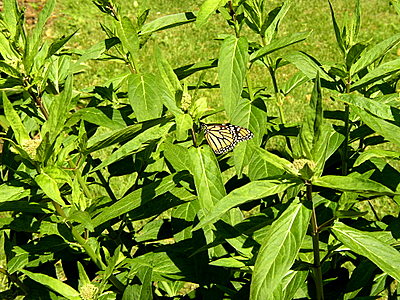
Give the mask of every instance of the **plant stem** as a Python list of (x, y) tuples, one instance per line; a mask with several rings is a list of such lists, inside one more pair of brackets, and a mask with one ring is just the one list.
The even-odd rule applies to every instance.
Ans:
[[(273, 85), (275, 98), (279, 113), (279, 116), (281, 124), (283, 125), (286, 123), (283, 108), (283, 103), (282, 96), (279, 90), (278, 84), (276, 78), (276, 74), (274, 69), (272, 66), (272, 62), (270, 58), (268, 58), (268, 63), (266, 63), (266, 66), (270, 74)], [(289, 137), (285, 136), (286, 143), (289, 150), (292, 151), (292, 148), (291, 143)]]
[[(66, 223), (69, 227), (71, 230), (71, 232), (75, 239), (85, 251), (100, 270), (105, 270), (106, 266), (101, 259), (101, 257), (95, 253), (91, 246), (87, 244), (87, 240), (84, 239), (69, 221), (66, 221)], [(122, 292), (124, 291), (125, 287), (115, 276), (111, 275), (109, 278), (110, 280), (117, 289)], [(54, 201), (52, 201), (53, 205), (55, 208), (57, 212), (61, 217), (66, 219), (67, 217), (65, 213), (59, 204)]]
[[(342, 175), (346, 176), (348, 172), (348, 147), (350, 130), (349, 115), (349, 106), (346, 102), (345, 107), (345, 119), (344, 134), (345, 138), (343, 143), (342, 156)], [(346, 93), (350, 93), (351, 78), (350, 76), (347, 80), (346, 85)]]
[(345, 104), (345, 119), (344, 134), (345, 138), (343, 142), (342, 157), (342, 175), (346, 176), (348, 172), (348, 161), (347, 163), (348, 157), (348, 153), (349, 133), (349, 105), (347, 104)]
[[(323, 287), (322, 274), (320, 258), (319, 247), (319, 234), (315, 208), (313, 203), (312, 210), (311, 222), (312, 228), (312, 237), (314, 257), (314, 278), (316, 290), (316, 300), (324, 300)], [(307, 199), (312, 202), (312, 186), (310, 182), (307, 182), (306, 186), (307, 192)]]

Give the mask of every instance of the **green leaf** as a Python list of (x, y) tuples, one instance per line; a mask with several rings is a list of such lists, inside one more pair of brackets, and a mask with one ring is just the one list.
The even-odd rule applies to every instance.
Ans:
[(309, 79), (301, 72), (297, 72), (282, 84), (281, 90), (284, 95), (288, 95), (292, 90), (308, 81)]
[(216, 221), (220, 219), (221, 216), (234, 207), (238, 206), (249, 201), (259, 199), (282, 192), (286, 190), (290, 187), (301, 184), (301, 181), (291, 180), (261, 180), (257, 181), (253, 181), (241, 187), (237, 188), (221, 199), (207, 214), (201, 221), (193, 230), (194, 231)]
[(294, 168), (292, 163), (286, 159), (282, 158), (277, 155), (267, 151), (267, 150), (258, 147), (254, 148), (254, 150), (259, 153), (257, 153), (261, 159), (265, 161), (279, 169), (279, 170), (288, 172), (288, 173), (296, 176), (298, 175), (298, 171)]
[(170, 15), (164, 16), (156, 19), (146, 24), (145, 23), (141, 29), (140, 34), (140, 35), (144, 35), (149, 34), (154, 32), (171, 28), (192, 22), (196, 20), (196, 18), (195, 13), (191, 12), (184, 12), (186, 13), (181, 13)]
[(107, 51), (117, 40), (119, 44), (119, 42), (120, 41), (116, 38), (112, 39), (109, 39), (103, 40), (99, 42), (83, 52), (80, 57), (75, 63), (71, 69), (71, 72), (74, 73), (79, 72), (82, 68), (82, 64), (90, 60), (99, 58), (105, 51)]
[(30, 195), (30, 190), (23, 188), (25, 187), (18, 186), (14, 186), (4, 183), (0, 185), (0, 202), (13, 201), (19, 200), (26, 197)]
[(223, 41), (219, 55), (218, 70), (218, 77), (219, 79), (222, 97), (224, 101), (224, 107), (229, 118), (231, 118), (234, 111), (240, 100), (243, 87), (243, 85), (247, 70), (248, 54), (248, 44), (247, 39), (243, 37), (239, 38), (233, 36), (229, 36)]
[(79, 277), (79, 282), (78, 280), (79, 286), (79, 291), (82, 291), (82, 286), (83, 288), (86, 284), (87, 285), (91, 284), (91, 282), (88, 275), (87, 274), (84, 267), (81, 263), (82, 262), (77, 261), (77, 266)]
[(29, 140), (30, 138), (28, 133), (19, 116), (15, 110), (14, 109), (5, 92), (4, 93), (3, 91), (2, 96), (4, 111), (5, 116), (10, 125), (13, 130), (16, 140), (19, 145), (23, 145), (25, 141)]
[(343, 94), (335, 98), (336, 99), (344, 102), (358, 107), (365, 110), (378, 117), (389, 120), (394, 121), (397, 119), (393, 114), (393, 107), (380, 101), (373, 99), (367, 98), (359, 94), (352, 94)]
[(334, 29), (336, 40), (339, 47), (339, 48), (343, 54), (347, 52), (346, 51), (343, 39), (341, 33), (341, 31), (337, 23), (332, 5), (330, 1), (328, 1), (330, 8), (332, 21)]
[(122, 118), (121, 119), (116, 117), (110, 120), (109, 113), (113, 116), (118, 116), (119, 111), (113, 109), (111, 110), (101, 107), (86, 107), (75, 112), (67, 121), (66, 126), (69, 126), (76, 123), (81, 120), (84, 120), (90, 123), (107, 128), (114, 130), (119, 130), (127, 127)]
[(323, 115), (321, 87), (320, 83), (319, 74), (317, 74), (309, 105), (305, 109), (305, 116), (301, 125), (300, 132), (298, 137), (299, 153), (297, 153), (298, 158), (306, 158), (310, 160), (314, 160), (315, 150), (314, 148), (319, 146), (320, 139), (322, 128)]
[(140, 122), (153, 119), (160, 117), (162, 112), (163, 104), (161, 100), (162, 92), (160, 85), (159, 78), (151, 74), (131, 74), (128, 78), (128, 95), (130, 103), (135, 113), (136, 118)]
[(17, 78), (21, 77), (21, 75), (18, 70), (15, 69), (15, 68), (8, 64), (3, 61), (0, 61), (0, 72), (3, 72), (12, 77)]
[(354, 192), (365, 195), (388, 195), (392, 196), (398, 194), (385, 186), (375, 181), (368, 179), (351, 176), (345, 176), (328, 175), (312, 180), (312, 184), (318, 186), (334, 189), (344, 192)]
[(176, 171), (189, 170), (190, 166), (190, 160), (189, 156), (188, 149), (182, 146), (176, 144), (172, 144), (172, 143), (168, 141), (164, 141), (164, 155), (167, 160), (172, 166)]
[[(72, 76), (69, 76), (66, 81), (63, 92), (59, 95), (54, 95), (51, 103), (49, 111), (49, 116), (42, 128), (41, 133), (42, 136), (46, 135), (46, 133), (49, 133), (49, 140), (51, 144), (64, 129), (64, 124), (67, 118), (67, 114), (71, 108), (72, 92), (73, 85), (72, 80)], [(49, 98), (53, 96), (48, 95)]]
[[(388, 76), (400, 70), (400, 58), (396, 59), (382, 64), (370, 71), (363, 77), (359, 80), (352, 84), (350, 92), (359, 89), (379, 80)], [(399, 40), (400, 42), (400, 37)]]
[[(48, 197), (56, 202), (64, 207), (65, 203), (61, 197), (60, 189), (59, 191), (58, 184), (57, 175), (61, 174), (62, 173), (58, 173), (58, 174), (54, 172), (50, 174), (46, 173), (47, 172), (43, 172), (35, 177), (35, 181), (38, 185)], [(61, 172), (60, 168), (59, 171)]]
[(197, 72), (208, 69), (217, 67), (218, 65), (218, 60), (217, 59), (213, 59), (189, 65), (188, 65), (178, 68), (174, 70), (179, 80), (181, 80)]
[(367, 149), (366, 151), (362, 152), (358, 158), (356, 160), (354, 164), (354, 167), (361, 165), (364, 162), (373, 158), (396, 159), (400, 159), (400, 153), (396, 151), (383, 150), (377, 149)]
[(394, 47), (400, 42), (400, 34), (396, 34), (385, 40), (367, 49), (361, 53), (360, 57), (357, 62), (352, 65), (350, 69), (350, 75), (352, 76), (373, 63), (384, 56)]
[(17, 1), (15, 0), (4, 0), (3, 3), (3, 10), (2, 17), (6, 26), (12, 37), (14, 39), (17, 31), (18, 21), (20, 17), (18, 12), (18, 8)]
[(286, 0), (281, 7), (277, 7), (276, 9), (272, 10), (268, 16), (268, 20), (264, 20), (261, 30), (260, 34), (264, 37), (264, 39), (268, 44), (272, 41), (278, 30), (278, 26), (280, 22), (284, 17), (288, 11), (293, 2), (292, 0)]
[(8, 274), (12, 274), (16, 272), (17, 271), (22, 270), (29, 262), (29, 257), (30, 253), (25, 253), (27, 252), (23, 253), (17, 253), (13, 258), (8, 261), (7, 266), (7, 270)]
[(177, 76), (168, 62), (164, 57), (161, 52), (160, 48), (156, 48), (156, 58), (159, 71), (164, 82), (167, 88), (166, 91), (169, 91), (171, 100), (169, 104), (164, 103), (167, 108), (176, 116), (182, 114), (182, 111), (177, 107), (175, 99), (180, 96), (183, 91), (182, 87)]
[(60, 38), (51, 44), (48, 50), (46, 58), (47, 59), (49, 58), (56, 53), (60, 49), (75, 35), (78, 30), (76, 30), (76, 31), (69, 35), (65, 37), (64, 36)]
[(139, 134), (129, 141), (120, 147), (115, 151), (107, 157), (103, 159), (101, 163), (95, 168), (91, 172), (96, 171), (105, 167), (115, 162), (133, 154), (141, 150), (145, 145), (151, 141), (163, 138), (166, 136), (173, 124), (172, 122), (161, 125), (157, 125), (150, 128)]
[(251, 130), (254, 135), (254, 137), (246, 142), (240, 143), (234, 148), (234, 157), (236, 173), (240, 178), (243, 168), (249, 163), (252, 156), (254, 152), (253, 148), (258, 146), (261, 144), (262, 138), (265, 132), (265, 127), (264, 123), (267, 117), (267, 113), (255, 105), (254, 106), (255, 102), (251, 103), (248, 99), (240, 98), (238, 103), (232, 114), (231, 122), (236, 125), (242, 126)]
[(117, 28), (117, 33), (123, 47), (129, 54), (128, 58), (136, 69), (138, 62), (139, 50), (140, 46), (137, 27), (132, 22), (127, 16), (123, 16), (119, 22)]
[(281, 282), (289, 271), (295, 260), (302, 244), (308, 228), (311, 215), (311, 211), (300, 203), (292, 203), (270, 227), (269, 232), (262, 244), (258, 254), (254, 268), (250, 290), (250, 299), (254, 300), (258, 299), (262, 300), (271, 299), (277, 299), (273, 296), (285, 287)]
[[(347, 70), (349, 70), (355, 61), (356, 61), (367, 46), (368, 45), (366, 45), (362, 43), (356, 43), (350, 48), (346, 56), (346, 64)], [(345, 74), (345, 77), (349, 76), (347, 75), (349, 74)]]
[(184, 204), (180, 205), (173, 210), (171, 214), (171, 224), (174, 234), (174, 240), (178, 243), (179, 241), (183, 241), (192, 238), (192, 225), (194, 221), (196, 216), (196, 212), (200, 209), (199, 207), (199, 203), (197, 199), (194, 200)]
[(375, 131), (386, 139), (396, 144), (396, 145), (400, 145), (400, 137), (398, 134), (399, 126), (375, 116), (368, 112), (357, 107), (353, 106), (352, 108), (355, 113), (360, 117), (362, 121)]
[(160, 118), (161, 119), (152, 120), (139, 123), (125, 127), (126, 128), (116, 130), (95, 136), (94, 136), (88, 140), (87, 147), (85, 153), (89, 153), (108, 147), (117, 143), (121, 143), (130, 140), (142, 132), (152, 127), (160, 124), (166, 121)]
[[(103, 209), (101, 213), (94, 218), (92, 223), (95, 228), (100, 225), (110, 220), (135, 209), (146, 204), (150, 205), (153, 201), (157, 197), (166, 193), (172, 194), (179, 192), (180, 188), (176, 187), (176, 184), (174, 180), (174, 176), (170, 175), (160, 180), (157, 180), (145, 186), (134, 191), (116, 202), (110, 206)], [(167, 210), (169, 199), (162, 199), (164, 203), (157, 202), (157, 205), (164, 205)]]
[(353, 16), (353, 20), (351, 30), (351, 41), (353, 42), (357, 40), (359, 32), (361, 21), (361, 11), (360, 0), (356, 0), (356, 3)]
[(140, 279), (140, 284), (131, 284), (126, 288), (122, 297), (122, 300), (128, 300), (132, 299), (143, 300), (149, 300), (153, 299), (152, 292), (152, 282), (151, 280), (153, 271), (151, 267), (143, 266), (136, 272), (136, 276)]
[(204, 25), (207, 21), (211, 14), (215, 12), (216, 11), (218, 7), (223, 6), (229, 1), (227, 0), (205, 0), (201, 6), (197, 15), (196, 25), (199, 27)]
[(246, 267), (245, 263), (232, 257), (226, 257), (228, 258), (224, 258), (218, 259), (209, 263), (209, 265), (216, 266), (218, 266), (228, 268), (241, 268)]
[(41, 37), (43, 33), (45, 24), (50, 17), (54, 9), (55, 5), (55, 0), (50, 0), (45, 3), (43, 8), (39, 14), (38, 21), (35, 26), (33, 30), (32, 36), (30, 40), (27, 48), (25, 52), (26, 57), (24, 58), (24, 62), (25, 68), (28, 72), (31, 71), (31, 67), (34, 62), (34, 57), (36, 57), (40, 51), (39, 52), (39, 48), (41, 41)]
[(317, 64), (313, 58), (307, 54), (306, 54), (302, 52), (295, 51), (297, 52), (292, 52), (283, 55), (283, 58), (287, 60), (292, 63), (310, 79), (312, 79), (316, 78), (317, 74), (318, 72), (319, 74), (321, 79), (327, 80), (328, 81), (333, 82), (333, 79), (323, 70), (319, 64)]
[(332, 231), (340, 242), (341, 242), (352, 251), (358, 254), (366, 257), (378, 266), (382, 270), (398, 281), (400, 280), (400, 275), (398, 271), (400, 268), (400, 254), (396, 249), (373, 236), (371, 232), (361, 231), (348, 226), (340, 222), (336, 222), (332, 228)]
[(189, 155), (191, 163), (190, 166), (190, 173), (193, 175), (197, 193), (201, 208), (205, 213), (210, 211), (215, 204), (226, 195), (226, 193), (218, 163), (216, 157), (209, 146), (203, 146), (197, 148), (193, 147), (189, 149)]
[(76, 300), (81, 300), (81, 298), (79, 292), (74, 289), (70, 286), (64, 283), (59, 280), (44, 274), (30, 272), (26, 270), (21, 270), (21, 272), (28, 276), (31, 279), (35, 281), (48, 287), (57, 293), (67, 298), (67, 299)]
[(250, 58), (250, 62), (254, 63), (253, 62), (267, 55), (276, 51), (287, 47), (296, 43), (300, 42), (304, 40), (309, 36), (311, 32), (299, 32), (284, 37), (275, 39), (269, 44), (259, 49), (251, 54)]
[(251, 180), (252, 181), (265, 178), (282, 175), (285, 171), (281, 168), (279, 168), (261, 157), (259, 152), (258, 151), (254, 151), (250, 163), (249, 161), (249, 166), (248, 175)]
[(308, 275), (308, 271), (296, 271), (290, 270), (283, 278), (280, 283), (280, 286), (276, 288), (273, 297), (273, 299), (294, 299), (297, 291), (300, 288), (305, 284), (306, 284), (306, 280)]
[(183, 141), (187, 139), (188, 134), (188, 130), (190, 130), (193, 126), (193, 121), (190, 115), (186, 114), (181, 114), (175, 117), (176, 124), (176, 139), (179, 141)]

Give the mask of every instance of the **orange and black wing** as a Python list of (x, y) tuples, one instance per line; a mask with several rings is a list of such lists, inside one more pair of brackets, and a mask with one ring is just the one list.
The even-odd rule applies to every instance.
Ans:
[(251, 131), (245, 128), (239, 126), (228, 124), (206, 124), (202, 123), (201, 125), (205, 133), (205, 137), (208, 143), (213, 150), (217, 154), (221, 154), (229, 151), (233, 149), (238, 142), (244, 141), (254, 137)]

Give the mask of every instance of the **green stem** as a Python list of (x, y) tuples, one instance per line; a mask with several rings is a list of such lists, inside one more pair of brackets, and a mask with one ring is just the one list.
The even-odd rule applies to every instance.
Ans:
[[(349, 113), (350, 115), (349, 106), (346, 102), (345, 107), (345, 116), (344, 135), (345, 137), (342, 148), (342, 175), (346, 176), (348, 172), (348, 146), (349, 142), (350, 126)], [(351, 84), (350, 85), (351, 80), (350, 76), (347, 80), (346, 85), (346, 93), (349, 93)]]
[[(274, 90), (275, 100), (276, 98), (276, 103), (278, 108), (279, 116), (282, 125), (286, 124), (283, 108), (283, 99), (279, 89), (274, 68), (272, 67), (272, 63), (269, 57), (268, 59), (268, 63), (266, 63), (267, 68), (270, 74)], [(289, 137), (285, 136), (286, 144), (290, 151), (292, 151), (292, 148), (291, 143)]]
[(6, 275), (7, 277), (10, 281), (15, 283), (25, 294), (25, 295), (29, 295), (29, 289), (16, 275), (16, 273), (12, 274), (9, 274), (7, 270), (1, 267), (0, 268), (0, 273)]
[[(324, 300), (323, 287), (322, 274), (320, 257), (319, 242), (319, 234), (315, 208), (313, 203), (311, 220), (312, 230), (313, 254), (314, 252), (314, 278), (316, 290), (316, 300)], [(307, 199), (312, 202), (312, 186), (309, 181), (306, 186), (307, 190)]]
[[(91, 246), (87, 244), (87, 240), (84, 239), (69, 221), (66, 221), (66, 223), (71, 230), (71, 232), (75, 239), (78, 243), (85, 251), (100, 270), (105, 270), (106, 266), (101, 259), (101, 257), (95, 253)], [(122, 292), (124, 291), (125, 287), (115, 276), (111, 275), (109, 278), (112, 283), (118, 290)], [(67, 217), (65, 213), (59, 204), (53, 201), (52, 200), (53, 205), (55, 208), (57, 212), (62, 218), (67, 219)]]

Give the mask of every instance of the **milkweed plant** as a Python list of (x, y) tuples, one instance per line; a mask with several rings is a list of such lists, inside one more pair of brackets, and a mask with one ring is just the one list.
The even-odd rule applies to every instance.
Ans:
[[(98, 25), (105, 37), (79, 51), (69, 46), (77, 32), (71, 32), (54, 39), (45, 38), (44, 33), (55, 6), (55, 0), (47, 0), (33, 28), (26, 28), (23, 9), (13, 0), (3, 0), (0, 23), (1, 154), (0, 215), (0, 293), (2, 299), (349, 299), (362, 297), (395, 299), (400, 278), (399, 167), (400, 128), (398, 83), (400, 74), (400, 59), (392, 54), (400, 42), (400, 33), (377, 42), (360, 40), (361, 9), (360, 0), (352, 1), (353, 11), (343, 24), (335, 14), (335, 3), (327, 2), (332, 25), (330, 38), (335, 39), (339, 55), (335, 62), (324, 62), (302, 50), (303, 43), (317, 43), (311, 31), (283, 34), (279, 29), (294, 1), (284, 1), (276, 7), (264, 0), (207, 0), (196, 10), (157, 17), (150, 10), (137, 7), (132, 18), (124, 14), (122, 0), (93, 0), (105, 22)], [(151, 65), (142, 63), (150, 41), (157, 43), (157, 33), (185, 26), (208, 27), (215, 18), (225, 23), (224, 33), (212, 38), (220, 53), (206, 59), (172, 67), (161, 47), (155, 46)], [(117, 63), (124, 66), (124, 72), (95, 84), (77, 88), (78, 77), (86, 72), (88, 62), (110, 68)], [(298, 89), (311, 94), (305, 101), (298, 121), (287, 121), (285, 102)], [(215, 154), (206, 141), (219, 141), (226, 133), (234, 142)], [(214, 123), (223, 120), (212, 132), (202, 130), (202, 124)], [(198, 95), (204, 91), (217, 96), (218, 102)], [(260, 84), (253, 75), (262, 73), (268, 83)], [(400, 2), (392, 1), (392, 10), (400, 12)], [(381, 209), (394, 206), (397, 216)], [(205, 81), (205, 74), (216, 74), (213, 81)], [(281, 80), (286, 71), (291, 76)], [(275, 148), (274, 139), (282, 142)]]

